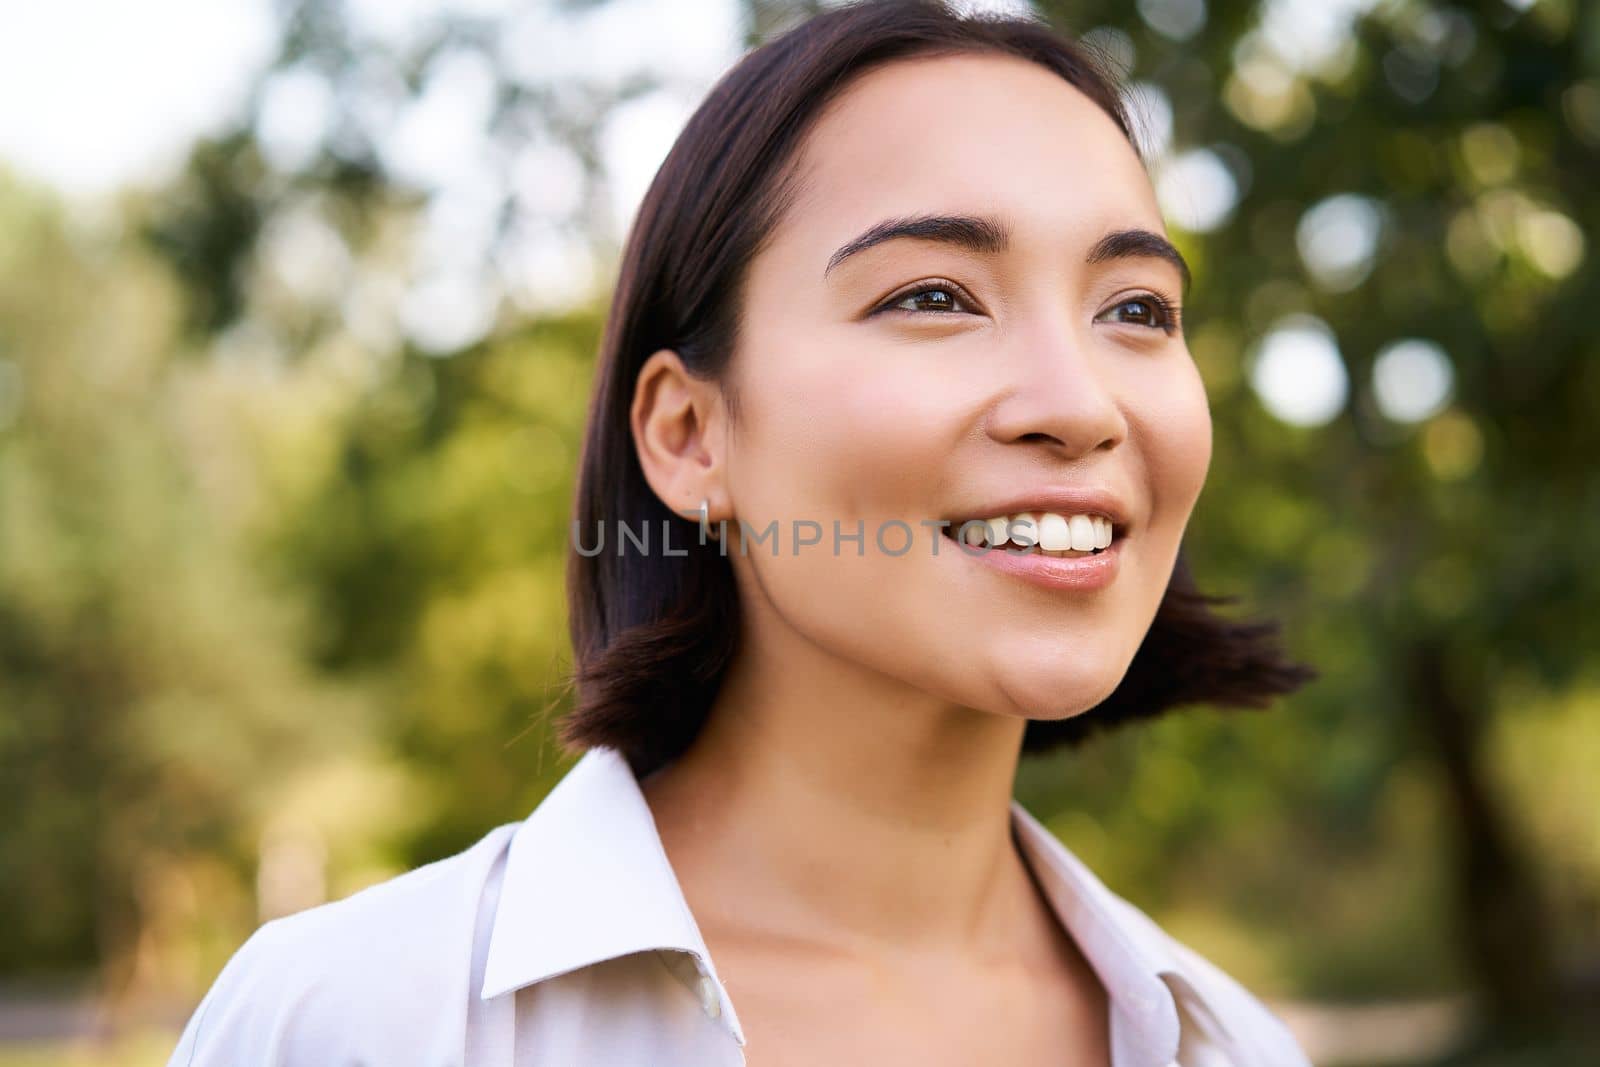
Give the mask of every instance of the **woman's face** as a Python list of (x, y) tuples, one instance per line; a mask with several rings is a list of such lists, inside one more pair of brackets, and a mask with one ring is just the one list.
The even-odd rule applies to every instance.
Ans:
[[(1115, 231), (1166, 232), (1149, 180), (1132, 146), (1105, 112), (1062, 79), (1033, 63), (1006, 57), (960, 56), (899, 61), (862, 76), (819, 118), (798, 159), (805, 190), (749, 270), (743, 332), (731, 368), (740, 397), (740, 417), (726, 439), (726, 510), (758, 533), (776, 521), (779, 545), (747, 543), (744, 555), (732, 523), (728, 549), (744, 598), (831, 655), (909, 684), (937, 699), (1001, 714), (1056, 720), (1093, 707), (1118, 685), (1152, 622), (1209, 465), (1212, 433), (1206, 395), (1181, 331), (1165, 328), (1161, 299), (1177, 306), (1185, 283), (1180, 267), (1136, 241), (1091, 253)], [(1033, 511), (1091, 515), (1108, 511), (1116, 521), (1115, 566), (1109, 581), (1088, 589), (1037, 577), (1046, 567), (992, 550), (965, 550), (936, 526)], [(874, 226), (923, 215), (991, 219), (1007, 236), (967, 227), (968, 242), (899, 236), (829, 260)], [(1051, 498), (1074, 489), (1102, 493), (1105, 504)], [(818, 544), (796, 545), (796, 523), (803, 537), (822, 533)], [(834, 525), (863, 539), (833, 541)]]

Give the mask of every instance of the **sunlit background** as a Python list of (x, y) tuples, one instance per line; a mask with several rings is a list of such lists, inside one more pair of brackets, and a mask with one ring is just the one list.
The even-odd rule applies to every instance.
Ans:
[[(0, 7), (0, 915), (0, 1064), (161, 1065), (198, 998), (253, 927), (451, 853), (530, 811), (567, 767), (550, 739), (567, 655), (561, 567), (584, 406), (618, 248), (654, 170), (705, 90), (748, 48), (827, 4), (742, 0), (54, 0)], [(1322, 1067), (1600, 1063), (1600, 922), (1600, 521), (1600, 192), (1600, 5), (1571, 0), (1046, 1), (965, 7), (1035, 11), (1090, 42), (1125, 81), (1169, 229), (1197, 272), (1185, 320), (1217, 424), (1213, 469), (1187, 540), (1203, 588), (1239, 597), (1227, 611), (1283, 619), (1286, 645), (1323, 677), (1268, 711), (1195, 708), (1023, 766), (1018, 796), (1113, 887), (1270, 1002)]]

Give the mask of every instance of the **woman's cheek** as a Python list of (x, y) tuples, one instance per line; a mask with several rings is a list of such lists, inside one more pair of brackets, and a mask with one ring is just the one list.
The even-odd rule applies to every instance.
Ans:
[(1184, 460), (1183, 480), (1187, 488), (1191, 508), (1200, 494), (1207, 476), (1213, 449), (1213, 424), (1210, 413), (1209, 400), (1203, 381), (1192, 359), (1182, 361), (1187, 372), (1180, 377), (1187, 386), (1182, 403), (1182, 414), (1178, 421), (1183, 428), (1182, 456)]
[(829, 530), (835, 517), (852, 529), (858, 519), (871, 526), (888, 518), (929, 515), (941, 502), (936, 495), (940, 472), (949, 471), (954, 439), (948, 428), (961, 417), (960, 402), (937, 382), (917, 373), (912, 360), (901, 354), (862, 352), (827, 377), (801, 408), (808, 441), (800, 466), (808, 469), (818, 495), (830, 506), (826, 513), (804, 516), (823, 523)]
[(1205, 387), (1192, 360), (1187, 357), (1163, 363), (1158, 376), (1142, 384), (1137, 419), (1145, 462), (1150, 465), (1152, 502), (1157, 512), (1170, 511), (1181, 528), (1203, 487), (1209, 468), (1213, 445), (1212, 421)]

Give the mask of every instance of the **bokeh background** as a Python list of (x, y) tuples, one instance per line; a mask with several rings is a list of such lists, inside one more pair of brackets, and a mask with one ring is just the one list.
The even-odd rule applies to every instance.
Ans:
[[(58, 0), (0, 7), (0, 1066), (163, 1064), (184, 1018), (253, 927), (448, 854), (531, 810), (568, 765), (551, 741), (567, 656), (561, 577), (573, 469), (604, 307), (631, 212), (689, 111), (742, 51), (825, 5), (745, 0), (151, 0)], [(1105, 879), (1273, 1004), (1322, 1066), (1394, 1064), (1596, 1064), (1600, 993), (1600, 514), (1600, 5), (1572, 0), (1142, 0), (981, 4), (1036, 12), (1088, 40), (1126, 79), (1170, 231), (1197, 269), (1187, 320), (1217, 425), (1215, 459), (1187, 541), (1203, 586), (1284, 621), (1287, 645), (1323, 678), (1266, 712), (1198, 708), (1023, 766), (1018, 795)]]

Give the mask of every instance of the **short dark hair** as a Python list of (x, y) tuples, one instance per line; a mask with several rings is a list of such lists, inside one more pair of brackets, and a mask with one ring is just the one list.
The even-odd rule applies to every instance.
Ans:
[[(673, 348), (692, 375), (722, 382), (732, 419), (739, 408), (725, 375), (740, 327), (745, 270), (794, 199), (794, 175), (786, 166), (823, 108), (857, 75), (894, 60), (938, 55), (999, 54), (1030, 60), (1059, 75), (1108, 113), (1138, 151), (1117, 80), (1090, 50), (1034, 18), (958, 14), (935, 0), (867, 0), (817, 15), (747, 54), (716, 83), (681, 132), (646, 193), (629, 233), (601, 345), (575, 494), (574, 529), (660, 530), (675, 523), (673, 543), (689, 546), (689, 555), (568, 548), (567, 589), (574, 667), (568, 681), (577, 698), (560, 725), (559, 742), (577, 752), (597, 744), (618, 749), (641, 776), (669, 762), (689, 747), (703, 723), (738, 641), (741, 619), (732, 567), (715, 540), (699, 543), (697, 522), (677, 515), (656, 496), (642, 473), (629, 423), (636, 378), (649, 354)], [(1213, 614), (1207, 606), (1236, 599), (1199, 593), (1180, 550), (1163, 601), (1126, 675), (1105, 702), (1061, 721), (1029, 721), (1023, 750), (1035, 752), (1078, 742), (1100, 729), (1193, 703), (1261, 707), (1317, 676), (1312, 668), (1285, 660), (1276, 646), (1277, 623), (1231, 621)]]

